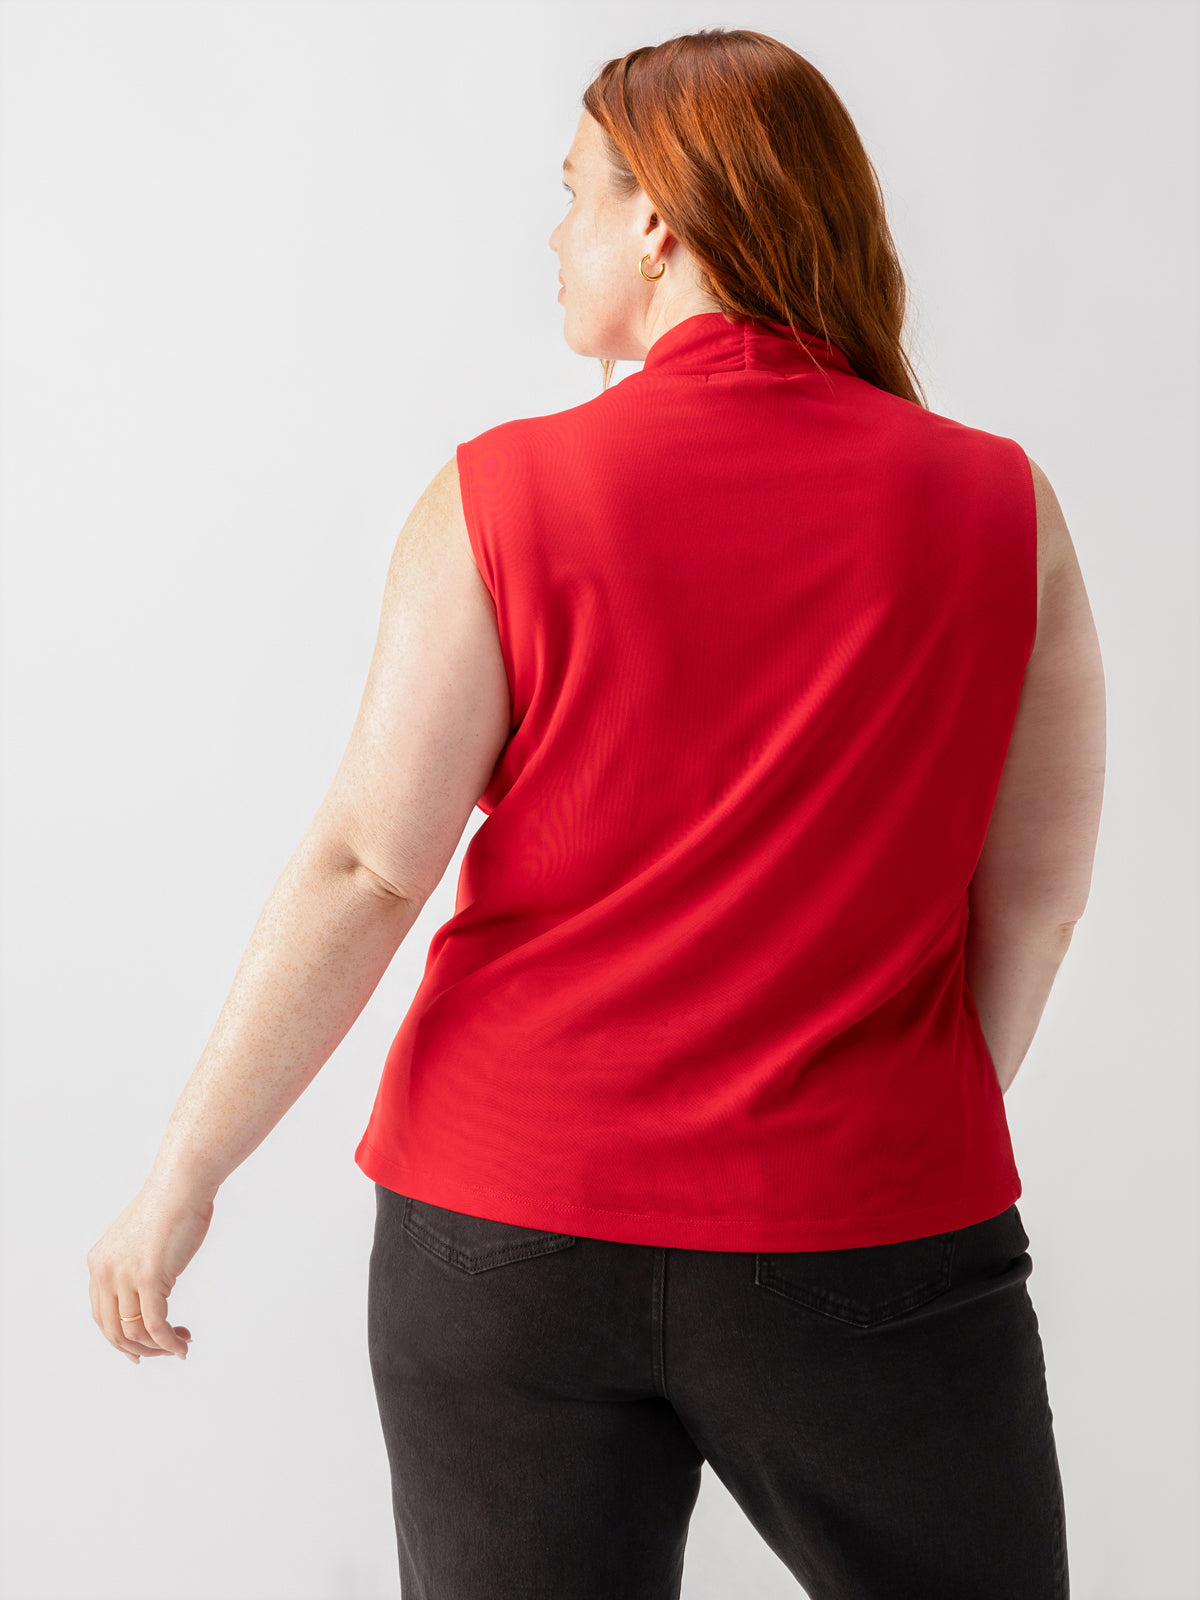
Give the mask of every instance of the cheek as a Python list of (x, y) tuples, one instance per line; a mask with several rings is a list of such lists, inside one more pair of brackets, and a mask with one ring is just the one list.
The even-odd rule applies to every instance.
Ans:
[(585, 262), (598, 273), (607, 275), (621, 258), (620, 243), (614, 236), (612, 228), (594, 213), (576, 212), (573, 207), (568, 236), (574, 253), (579, 262)]

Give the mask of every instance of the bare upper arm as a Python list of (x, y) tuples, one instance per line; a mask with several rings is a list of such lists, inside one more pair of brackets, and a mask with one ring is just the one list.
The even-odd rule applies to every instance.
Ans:
[(484, 791), (510, 732), (511, 698), (491, 598), (474, 562), (463, 512), (456, 459), (452, 458), (435, 476), (416, 503), (397, 539), (387, 576), (376, 643), (356, 721), (334, 780), (310, 827), (310, 834), (359, 864), (405, 899), (422, 904), (444, 873), (477, 800)]
[(1037, 507), (1038, 609), (1035, 642), (1024, 676), (1016, 720), (983, 850), (970, 888), (974, 913), (984, 916), (1041, 915), (1048, 921), (1077, 921), (1088, 899), (1100, 816), (1105, 765), (1106, 721), (1104, 675), (1097, 633), (1077, 557), (1060, 504), (1042, 469), (1030, 459)]

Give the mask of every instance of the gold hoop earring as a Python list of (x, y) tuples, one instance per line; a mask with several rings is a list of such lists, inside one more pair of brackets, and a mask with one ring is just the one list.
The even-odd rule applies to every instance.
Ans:
[(646, 274), (644, 270), (645, 263), (651, 258), (649, 252), (641, 258), (639, 265), (639, 271), (645, 280), (651, 282), (655, 282), (659, 280), (665, 271), (665, 261), (660, 264), (660, 269), (658, 273), (652, 277)]

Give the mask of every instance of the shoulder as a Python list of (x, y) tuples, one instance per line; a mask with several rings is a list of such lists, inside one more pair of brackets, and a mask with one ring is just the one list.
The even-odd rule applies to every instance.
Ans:
[(630, 390), (625, 394), (626, 383), (622, 382), (579, 403), (556, 411), (506, 419), (484, 430), (458, 445), (456, 454), (460, 473), (500, 473), (525, 465), (536, 467), (555, 454), (572, 448), (587, 440), (604, 438), (616, 417), (627, 410)]
[(1075, 553), (1064, 513), (1053, 488), (1043, 469), (1027, 454), (1026, 459), (1032, 477), (1037, 523), (1039, 604), (1042, 600), (1047, 580), (1061, 573)]
[(1003, 485), (1007, 492), (996, 500), (999, 513), (1010, 516), (1017, 507), (1028, 528), (1036, 527), (1037, 596), (1040, 609), (1048, 578), (1053, 578), (1070, 558), (1072, 547), (1062, 508), (1044, 471), (1015, 439), (927, 412), (934, 425), (928, 436), (937, 441), (944, 452), (943, 460), (956, 453), (976, 493), (989, 493)]
[[(1024, 501), (1032, 518), (1033, 505), (1028, 465), (1024, 451), (1016, 440), (878, 388), (868, 395), (859, 393), (860, 403), (864, 408), (864, 427), (876, 436), (880, 447), (874, 451), (872, 465), (884, 462), (900, 479), (910, 475), (918, 481), (933, 478), (963, 497), (992, 503), (1000, 514), (1009, 514), (1014, 501)], [(871, 388), (862, 383), (860, 391)]]

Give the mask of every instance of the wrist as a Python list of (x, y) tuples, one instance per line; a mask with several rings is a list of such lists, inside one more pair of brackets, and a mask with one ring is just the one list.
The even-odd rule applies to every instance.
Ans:
[(211, 1172), (193, 1163), (189, 1164), (178, 1160), (163, 1160), (160, 1155), (153, 1165), (143, 1185), (143, 1191), (201, 1207), (209, 1205), (214, 1201), (222, 1180), (216, 1178)]

